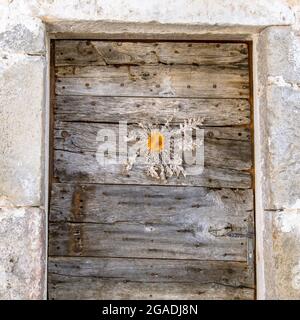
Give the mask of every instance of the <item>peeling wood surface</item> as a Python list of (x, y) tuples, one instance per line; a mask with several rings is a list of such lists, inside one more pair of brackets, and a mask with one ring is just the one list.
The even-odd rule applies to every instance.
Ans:
[[(249, 79), (248, 46), (241, 43), (136, 42), (61, 40), (56, 42), (55, 62), (56, 90), (54, 113), (53, 149), (54, 153), (53, 179), (49, 217), (49, 262), (48, 293), (50, 299), (255, 299), (255, 292), (253, 250), (254, 236), (253, 227), (254, 211), (252, 182), (251, 113), (249, 101)], [(97, 142), (96, 137), (99, 130), (108, 128), (117, 132), (117, 124), (120, 120), (129, 122), (129, 130), (141, 122), (164, 123), (172, 117), (171, 124), (176, 125), (189, 118), (203, 117), (205, 166), (203, 174), (170, 179), (165, 183), (145, 176), (145, 167), (138, 165), (126, 176), (122, 174), (122, 165), (99, 166), (96, 159)]]

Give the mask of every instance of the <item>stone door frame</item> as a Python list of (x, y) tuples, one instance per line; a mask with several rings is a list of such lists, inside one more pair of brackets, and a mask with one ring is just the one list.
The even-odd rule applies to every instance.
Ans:
[[(0, 122), (1, 137), (0, 142), (0, 233), (1, 237), (0, 248), (2, 255), (0, 259), (0, 297), (5, 299), (45, 299), (47, 295), (47, 242), (48, 188), (50, 140), (50, 39), (144, 39), (248, 41), (252, 43), (254, 132), (255, 200), (256, 224), (256, 278), (258, 299), (279, 298), (300, 298), (300, 196), (299, 174), (300, 142), (298, 130), (300, 117), (297, 107), (300, 103), (300, 35), (295, 28), (295, 15), (282, 0), (278, 0), (274, 6), (265, 0), (251, 1), (251, 8), (244, 5), (244, 1), (236, 1), (236, 11), (234, 16), (231, 7), (218, 0), (210, 7), (210, 1), (203, 1), (203, 17), (195, 2), (177, 1), (183, 8), (176, 7), (170, 11), (156, 11), (153, 6), (130, 12), (126, 6), (111, 8), (111, 2), (101, 1), (102, 11), (95, 11), (85, 8), (83, 2), (74, 0), (75, 5), (68, 11), (63, 11), (56, 2), (39, 7), (26, 10), (20, 7), (22, 19), (16, 17), (7, 28), (7, 38), (0, 37), (0, 89), (0, 95), (4, 120)], [(137, 5), (134, 0), (130, 5)]]
[[(136, 30), (136, 24), (108, 23), (86, 23), (72, 24), (72, 32), (69, 27), (69, 24), (60, 22), (59, 24), (48, 24), (47, 41), (49, 49), (51, 46), (51, 40), (62, 39), (66, 40), (83, 39), (87, 40), (91, 39), (104, 40), (143, 40), (147, 39), (156, 40), (179, 40), (186, 41), (191, 40), (214, 41), (235, 41), (248, 42), (251, 52), (249, 52), (251, 64), (250, 69), (252, 85), (251, 91), (254, 129), (253, 128), (254, 146), (254, 165), (255, 171), (254, 175), (255, 185), (255, 232), (256, 246), (255, 250), (256, 256), (256, 293), (257, 299), (263, 299), (267, 297), (266, 290), (266, 281), (265, 276), (269, 274), (265, 267), (265, 256), (270, 249), (267, 244), (272, 239), (268, 239), (272, 234), (266, 235), (265, 230), (266, 226), (264, 216), (267, 210), (264, 204), (265, 199), (271, 191), (264, 186), (262, 180), (269, 174), (263, 166), (262, 143), (261, 144), (262, 134), (261, 130), (268, 130), (262, 127), (266, 124), (261, 121), (261, 113), (259, 107), (264, 101), (260, 98), (259, 87), (263, 87), (267, 84), (261, 82), (261, 76), (258, 71), (258, 67), (261, 63), (262, 58), (268, 60), (267, 52), (261, 52), (258, 47), (259, 43), (267, 37), (268, 32), (267, 28), (263, 30), (255, 27), (242, 29), (222, 28), (207, 29), (203, 28), (190, 28), (186, 31), (182, 25), (173, 25), (169, 26), (167, 32), (165, 26), (160, 26), (153, 24), (145, 24)], [(50, 59), (51, 49), (48, 51), (48, 70), (50, 70)], [(48, 129), (46, 129), (46, 142), (49, 146), (49, 138)], [(50, 114), (50, 102), (48, 99), (47, 106), (47, 114)], [(122, 32), (123, 26), (126, 26), (126, 32)], [(101, 32), (94, 32), (94, 30), (104, 30)], [(49, 120), (44, 127), (48, 128)], [(45, 199), (48, 199), (47, 190)], [(268, 276), (271, 278), (272, 274)]]

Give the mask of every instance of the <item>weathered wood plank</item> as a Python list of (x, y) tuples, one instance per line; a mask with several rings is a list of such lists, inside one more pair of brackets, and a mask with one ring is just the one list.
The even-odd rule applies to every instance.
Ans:
[(66, 65), (133, 65), (156, 64), (179, 64), (214, 65), (230, 65), (240, 67), (247, 67), (248, 63), (248, 49), (246, 44), (242, 43), (211, 43), (165, 42), (132, 42), (98, 41), (74, 41), (66, 40), (56, 42), (56, 59), (55, 63), (57, 66)]
[[(67, 122), (56, 120), (54, 126), (55, 147), (61, 149), (73, 151), (87, 151), (94, 152), (98, 145), (96, 138), (98, 131), (104, 129), (109, 129), (114, 131), (118, 137), (119, 123), (105, 123), (75, 122)], [(226, 141), (233, 141), (233, 143), (241, 144), (246, 143), (250, 150), (251, 135), (250, 128), (246, 126), (226, 127), (214, 127), (198, 126), (199, 128), (204, 130), (204, 134), (205, 142), (213, 141), (217, 141), (226, 143)], [(128, 133), (136, 129), (140, 129), (140, 126), (133, 124), (129, 124), (127, 128)], [(145, 121), (142, 121), (143, 124), (150, 124)], [(176, 125), (171, 125), (171, 129), (176, 127)]]
[(174, 282), (181, 283), (195, 282), (199, 285), (207, 282), (208, 279), (213, 282), (231, 286), (242, 286), (252, 288), (254, 287), (254, 275), (252, 270), (244, 262), (218, 261), (175, 260), (161, 259), (149, 259), (107, 258), (85, 257), (50, 257), (48, 263), (48, 273), (53, 274), (76, 277), (92, 277), (101, 279), (109, 279), (117, 281), (126, 281), (152, 283), (159, 282), (170, 283)]
[[(56, 150), (54, 154), (55, 158), (54, 166), (55, 176), (62, 182), (70, 181), (75, 182), (110, 183), (147, 184), (165, 184), (162, 181), (147, 177), (144, 172), (146, 167), (137, 163), (128, 175), (122, 175), (123, 169), (123, 163), (109, 164), (102, 166), (96, 161), (96, 152), (99, 145), (96, 138), (99, 130), (104, 129), (114, 130), (118, 137), (118, 125), (114, 124), (65, 122), (63, 123), (56, 121), (55, 139), (54, 146)], [(251, 185), (251, 176), (245, 171), (251, 169), (252, 163), (250, 141), (250, 132), (248, 128), (234, 127), (219, 127), (215, 128), (205, 128), (204, 151), (204, 174), (185, 177), (171, 178), (166, 182), (171, 185), (193, 185), (214, 187), (249, 188)], [(128, 130), (134, 129), (137, 126), (131, 125)]]
[(49, 221), (54, 222), (64, 221), (75, 222), (106, 223), (115, 223), (119, 221), (130, 221), (136, 223), (161, 223), (166, 220), (169, 223), (176, 223), (184, 225), (191, 224), (197, 224), (199, 219), (205, 221), (214, 219), (223, 223), (231, 217), (236, 217), (244, 223), (253, 212), (253, 194), (252, 190), (213, 189), (198, 187), (131, 186), (119, 185), (102, 185), (86, 184), (88, 185), (60, 184), (55, 183), (52, 187), (51, 200), (51, 209), (49, 215)]
[(56, 150), (54, 156), (54, 177), (57, 182), (86, 183), (117, 184), (130, 184), (153, 185), (172, 185), (201, 186), (215, 188), (237, 188), (246, 189), (251, 188), (252, 184), (251, 173), (241, 170), (235, 170), (228, 168), (206, 166), (201, 174), (197, 175), (187, 175), (185, 178), (181, 176), (177, 177), (170, 177), (166, 182), (157, 179), (146, 177), (146, 167), (142, 165), (135, 165), (133, 169), (127, 175), (122, 174), (124, 168), (122, 164), (108, 164), (104, 166), (100, 166), (96, 160), (96, 155), (90, 152), (86, 153), (75, 153), (67, 151)]
[(48, 266), (49, 294), (49, 299), (76, 299), (80, 298), (89, 299), (194, 299), (210, 298), (215, 299), (254, 299), (254, 274), (245, 263), (236, 262), (212, 261), (173, 260), (151, 259), (94, 258), (50, 257)]
[(127, 96), (173, 97), (215, 98), (249, 98), (249, 74), (248, 69), (240, 69), (211, 66), (201, 67), (203, 66), (167, 65), (154, 66), (148, 65), (146, 66), (122, 66), (118, 67), (110, 66), (85, 66), (81, 67), (77, 66), (56, 67), (56, 75), (58, 78), (56, 84), (56, 95), (63, 95)]
[[(50, 216), (50, 229), (49, 246), (51, 255), (88, 255), (119, 256), (183, 258), (201, 259), (246, 260), (247, 244), (247, 238), (254, 236), (248, 232), (249, 226), (252, 222), (253, 209), (252, 194), (251, 190), (208, 190), (204, 188), (168, 188), (164, 187), (116, 186), (82, 185), (80, 186), (56, 184), (52, 196)], [(58, 224), (52, 221), (64, 222)]]
[(251, 288), (237, 286), (233, 287), (208, 281), (204, 284), (190, 283), (152, 283), (134, 282), (114, 281), (90, 277), (75, 277), (50, 274), (48, 282), (49, 286), (49, 299), (54, 300), (112, 300), (153, 300), (200, 300), (253, 300), (255, 297), (255, 290)]
[(253, 236), (248, 233), (248, 227), (247, 218), (231, 216), (226, 218), (214, 219), (207, 217), (184, 216), (190, 219), (183, 223), (169, 220), (167, 216), (161, 223), (147, 223), (127, 221), (117, 221), (113, 223), (87, 223), (49, 222), (49, 255), (58, 256), (82, 256), (115, 257), (156, 258), (212, 260), (247, 261), (247, 238)]
[(242, 99), (183, 99), (167, 98), (163, 99), (159, 98), (142, 98), (120, 97), (75, 96), (57, 96), (56, 102), (55, 113), (56, 119), (63, 121), (76, 121), (109, 122), (128, 121), (128, 123), (137, 123), (142, 121), (156, 123), (164, 123), (172, 117), (172, 123), (179, 123), (191, 117), (204, 118), (204, 125), (211, 126), (244, 125), (250, 123), (250, 106), (248, 100)]
[[(235, 169), (236, 170), (250, 170), (252, 163), (251, 155), (250, 132), (249, 128), (242, 127), (220, 127), (218, 128), (204, 128), (204, 160), (205, 166), (212, 166)], [(97, 135), (99, 131), (105, 129), (114, 131), (116, 137), (118, 137), (118, 132), (119, 126), (115, 124), (89, 123), (73, 122), (60, 123), (56, 122), (55, 137), (54, 147), (56, 150), (83, 153), (91, 153), (95, 155), (100, 144), (97, 140)], [(138, 128), (137, 126), (129, 125), (128, 132)]]
[(200, 284), (194, 282), (182, 283), (175, 282), (167, 283), (150, 282), (146, 283), (135, 281), (112, 281), (109, 279), (103, 279), (95, 277), (77, 277), (54, 274), (50, 273), (48, 279), (49, 300), (67, 300), (71, 299), (90, 300), (109, 300), (113, 299), (122, 300), (140, 300), (138, 299), (150, 300), (154, 299), (159, 300), (199, 300), (197, 299), (206, 300), (253, 300), (255, 296), (255, 290), (251, 288), (240, 286), (230, 286), (223, 284), (207, 281), (206, 283)]

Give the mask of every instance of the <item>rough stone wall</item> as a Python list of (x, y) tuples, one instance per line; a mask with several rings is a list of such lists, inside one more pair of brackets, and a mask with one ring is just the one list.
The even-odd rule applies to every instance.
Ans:
[(260, 298), (300, 298), (300, 152), (299, 126), (300, 78), (300, 18), (300, 0), (199, 0), (150, 0), (146, 1), (134, 0), (72, 0), (68, 1), (54, 0), (0, 0), (0, 230), (0, 299), (45, 299), (46, 239), (45, 187), (45, 120), (48, 88), (47, 77), (48, 54), (46, 43), (46, 28), (49, 23), (60, 29), (61, 23), (69, 22), (70, 33), (82, 21), (92, 21), (86, 31), (93, 27), (93, 23), (123, 23), (119, 30), (126, 30), (126, 24), (134, 24), (137, 32), (143, 32), (143, 25), (150, 23), (163, 31), (168, 25), (168, 30), (191, 30), (195, 33), (204, 33), (206, 29), (225, 30), (228, 34), (238, 32), (260, 32), (256, 50), (258, 66), (257, 88), (259, 115), (260, 155), (257, 167), (262, 174), (258, 176), (258, 187), (262, 189), (261, 218), (263, 237), (262, 247), (258, 251), (258, 262), (261, 266)]
[(43, 113), (45, 112), (45, 80), (46, 74), (45, 39), (45, 25), (39, 18), (35, 18), (20, 1), (2, 1), (0, 3), (0, 253), (0, 299), (40, 299), (45, 297), (45, 252), (46, 246), (45, 215), (43, 199), (44, 151), (43, 143), (44, 129)]
[(270, 27), (261, 32), (257, 46), (259, 66), (258, 71), (259, 86), (258, 90), (261, 125), (261, 165), (264, 173), (261, 178), (261, 183), (263, 187), (263, 206), (266, 228), (264, 232), (265, 246), (265, 256), (266, 264), (265, 269), (266, 291), (266, 298), (295, 299), (300, 299), (300, 155), (300, 34), (296, 27)]

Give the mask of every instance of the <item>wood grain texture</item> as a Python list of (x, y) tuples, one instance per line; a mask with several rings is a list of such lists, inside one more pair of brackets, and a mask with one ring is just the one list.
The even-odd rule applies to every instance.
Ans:
[(203, 118), (205, 126), (249, 125), (250, 121), (250, 106), (248, 100), (242, 99), (189, 99), (167, 98), (163, 99), (159, 98), (142, 98), (120, 97), (76, 96), (57, 96), (55, 111), (56, 119), (63, 121), (107, 122), (127, 121), (129, 123), (138, 123), (142, 121), (163, 124), (172, 117), (171, 123), (181, 123), (192, 116), (198, 118)]
[(198, 224), (201, 219), (204, 221), (212, 220), (224, 222), (231, 217), (236, 218), (244, 223), (253, 212), (253, 194), (252, 190), (220, 189), (214, 189), (198, 187), (180, 187), (146, 186), (110, 185), (84, 184), (80, 185), (55, 183), (57, 184), (53, 184), (51, 198), (51, 208), (48, 219), (52, 222), (61, 222), (65, 221), (72, 222), (103, 223), (115, 223), (119, 221), (125, 221), (144, 224), (159, 223), (166, 221), (170, 223), (176, 223), (184, 225), (189, 224)]
[[(56, 42), (55, 59), (55, 99), (53, 140), (53, 181), (50, 199), (49, 224), (48, 294), (51, 299), (255, 299), (254, 256), (254, 203), (252, 185), (251, 107), (249, 101), (249, 71), (248, 44), (242, 43), (154, 42), (61, 40)], [(123, 174), (123, 163), (100, 166), (96, 158), (98, 131), (104, 129), (113, 130), (118, 138), (118, 121), (128, 121), (128, 131), (136, 128), (138, 123), (164, 123), (172, 117), (170, 126), (175, 126), (190, 118), (203, 118), (205, 168), (202, 174), (169, 178), (166, 182), (147, 177), (145, 164), (136, 164), (128, 174)]]
[(49, 222), (49, 256), (80, 256), (113, 257), (158, 258), (212, 260), (247, 261), (247, 238), (253, 235), (248, 235), (248, 224), (242, 221), (246, 218), (229, 217), (225, 221), (205, 219), (196, 219), (190, 218), (198, 224), (193, 224), (188, 221), (184, 223), (169, 222), (168, 219), (159, 223), (153, 223), (147, 224), (128, 221), (118, 221), (115, 223), (91, 223)]
[(194, 283), (155, 283), (133, 282), (113, 281), (110, 279), (101, 279), (85, 277), (74, 277), (49, 274), (49, 298), (58, 300), (62, 299), (94, 300), (159, 300), (214, 300), (253, 300), (255, 297), (255, 290), (251, 288), (247, 288), (240, 286), (233, 287), (208, 281), (202, 285)]
[[(146, 167), (142, 164), (136, 164), (132, 170), (127, 175), (123, 175), (123, 163), (100, 165), (96, 159), (96, 154), (99, 143), (96, 138), (99, 130), (104, 129), (109, 129), (114, 131), (118, 137), (118, 125), (112, 124), (92, 123), (70, 122), (62, 123), (56, 121), (55, 140), (55, 152), (54, 173), (61, 183), (69, 181), (76, 182), (107, 183), (150, 184), (191, 185), (217, 187), (243, 188), (247, 188), (251, 187), (251, 177), (248, 172), (252, 167), (250, 141), (250, 132), (248, 128), (240, 127), (235, 127), (205, 128), (204, 133), (205, 137), (204, 142), (204, 172), (200, 175), (189, 176), (185, 178), (183, 176), (171, 178), (166, 182), (145, 176), (145, 171)], [(135, 126), (129, 126), (128, 132), (137, 127)]]
[[(175, 282), (182, 283), (195, 282), (198, 284), (205, 283), (209, 277), (211, 281), (227, 285), (235, 286), (237, 281), (243, 286), (253, 288), (253, 273), (251, 269), (247, 268), (247, 264), (240, 262), (218, 261), (209, 261), (154, 259), (140, 259), (81, 257), (51, 257), (49, 260), (48, 269), (49, 273), (57, 274), (61, 275), (79, 277), (85, 276), (99, 278), (110, 278), (119, 281), (142, 281), (155, 283), (160, 282), (170, 283)], [(178, 279), (178, 274), (182, 275)]]
[(173, 187), (115, 186), (55, 184), (53, 188), (50, 215), (49, 236), (49, 249), (50, 255), (89, 256), (120, 256), (135, 257), (213, 260), (226, 260), (247, 261), (247, 241), (252, 238), (253, 234), (249, 232), (252, 228), (253, 198), (251, 190), (214, 190), (203, 188)]
[[(55, 144), (55, 148), (60, 148), (72, 151), (87, 151), (94, 152), (97, 146), (96, 136), (99, 130), (108, 129), (113, 130), (118, 137), (119, 124), (115, 123), (105, 123), (73, 122), (66, 122), (56, 121), (54, 130)], [(204, 130), (205, 143), (209, 143), (209, 140), (215, 140), (220, 142), (227, 141), (246, 142), (249, 148), (251, 137), (250, 128), (244, 126), (226, 127), (214, 127), (198, 126), (198, 128)], [(140, 128), (141, 126), (129, 124), (127, 130), (129, 134), (132, 131)], [(178, 128), (180, 126), (171, 125), (169, 129)], [(145, 120), (142, 124), (148, 124)]]
[(56, 41), (56, 66), (71, 65), (116, 65), (173, 64), (204, 65), (226, 65), (234, 66), (239, 68), (248, 66), (248, 49), (246, 44), (242, 43), (198, 43), (176, 42), (142, 42), (88, 41), (66, 41)]
[(175, 177), (174, 176), (165, 181), (152, 178), (146, 176), (146, 171), (147, 167), (142, 165), (137, 165), (126, 175), (122, 174), (123, 168), (123, 164), (108, 164), (104, 166), (99, 166), (94, 153), (81, 153), (55, 150), (55, 160), (54, 177), (57, 182), (88, 183), (109, 184), (130, 184), (153, 185), (166, 185), (201, 186), (215, 188), (237, 188), (246, 189), (251, 188), (252, 184), (251, 174), (246, 171), (220, 167), (221, 168), (206, 166), (201, 174), (188, 175), (184, 178), (183, 176)]
[(244, 263), (237, 262), (213, 261), (170, 260), (154, 259), (91, 258), (50, 257), (49, 261), (48, 272), (50, 286), (49, 299), (167, 299), (254, 299), (254, 275), (251, 269)]
[(57, 75), (56, 92), (57, 95), (130, 96), (140, 97), (144, 96), (155, 97), (182, 97), (205, 98), (248, 98), (249, 94), (249, 74), (248, 69), (241, 69), (212, 66), (161, 65), (157, 66), (146, 65), (144, 66), (78, 66), (56, 67), (56, 77)]

